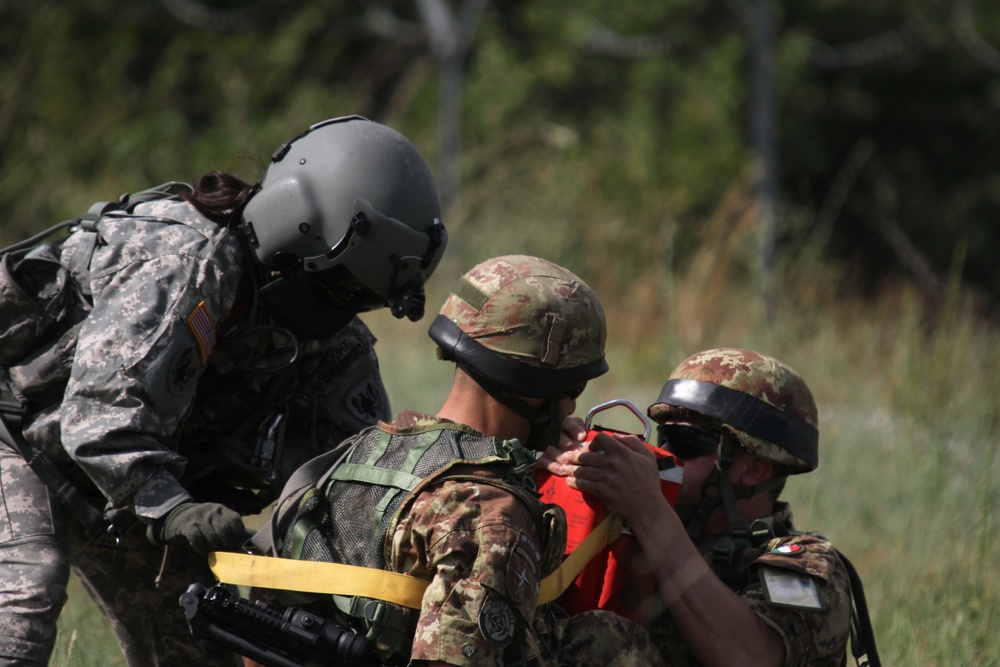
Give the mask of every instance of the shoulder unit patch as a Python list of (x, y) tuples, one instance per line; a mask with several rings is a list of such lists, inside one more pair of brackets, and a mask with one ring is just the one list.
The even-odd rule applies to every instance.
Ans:
[(492, 598), (488, 598), (484, 603), (479, 614), (478, 623), (483, 636), (493, 645), (500, 648), (504, 648), (510, 644), (514, 637), (516, 629), (516, 614), (509, 604), (505, 601)]
[(824, 609), (815, 580), (809, 575), (791, 570), (767, 566), (763, 566), (759, 568), (762, 585), (769, 603), (775, 606), (818, 611)]

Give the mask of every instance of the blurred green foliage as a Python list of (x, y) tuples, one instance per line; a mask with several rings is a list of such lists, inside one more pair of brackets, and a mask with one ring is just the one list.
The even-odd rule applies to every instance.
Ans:
[[(170, 179), (191, 179), (212, 168), (228, 169), (253, 180), (274, 148), (317, 119), (357, 112), (400, 128), (434, 161), (436, 146), (436, 74), (414, 2), (210, 0), (88, 0), (73, 3), (42, 1), (0, 4), (0, 239), (10, 240), (77, 213), (94, 201)], [(598, 265), (625, 282), (637, 278), (650, 263), (680, 260), (701, 242), (698, 228), (727, 192), (750, 182), (753, 164), (746, 127), (755, 92), (748, 75), (750, 4), (728, 0), (645, 3), (633, 0), (535, 3), (516, 0), (489, 4), (466, 65), (462, 206), (448, 214), (461, 263), (492, 252), (483, 246), (499, 226), (522, 246), (587, 263), (600, 253), (619, 259)], [(779, 250), (786, 257), (810, 238), (821, 254), (851, 263), (855, 285), (870, 293), (885, 276), (905, 274), (922, 260), (938, 280), (953, 270), (985, 293), (990, 308), (1000, 293), (1000, 272), (993, 257), (1000, 230), (993, 222), (1000, 213), (1000, 140), (996, 120), (1000, 98), (1000, 10), (986, 0), (844, 1), (814, 3), (776, 2), (775, 78), (778, 92)], [(912, 252), (886, 238), (899, 229)], [(923, 287), (937, 300), (942, 295), (924, 274)]]
[[(705, 347), (738, 345), (774, 354), (802, 372), (818, 395), (822, 436), (821, 469), (788, 485), (801, 527), (822, 530), (851, 557), (865, 578), (885, 664), (999, 665), (995, 508), (1000, 501), (999, 334), (991, 318), (999, 291), (1000, 204), (1000, 7), (988, 0), (830, 0), (775, 3), (780, 185), (778, 308), (766, 313), (755, 290), (757, 233), (748, 115), (754, 92), (748, 77), (748, 1), (716, 0), (534, 2), (511, 0), (489, 5), (466, 66), (462, 197), (445, 221), (453, 237), (448, 257), (429, 286), (429, 304), (439, 304), (452, 279), (477, 260), (508, 252), (532, 252), (565, 263), (595, 286), (609, 310), (612, 372), (588, 388), (580, 406), (623, 397), (645, 407), (678, 360)], [(32, 3), (0, 2), (0, 242), (12, 241), (84, 211), (93, 201), (222, 168), (255, 180), (273, 149), (316, 120), (355, 112), (392, 125), (411, 137), (434, 165), (436, 149), (437, 79), (413, 1), (253, 0), (38, 0)], [(408, 326), (380, 313), (371, 315), (394, 405), (434, 411), (451, 375), (446, 364), (436, 363), (424, 326)], [(102, 621), (74, 588), (53, 665), (121, 664)], [(396, 22), (372, 23), (367, 11), (392, 9)], [(187, 24), (175, 12), (193, 7), (211, 10)], [(609, 54), (609, 40), (638, 58)]]

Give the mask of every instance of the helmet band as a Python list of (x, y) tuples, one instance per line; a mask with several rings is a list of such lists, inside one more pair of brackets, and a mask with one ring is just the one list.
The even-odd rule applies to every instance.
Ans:
[(775, 444), (815, 468), (818, 463), (818, 429), (769, 404), (746, 393), (716, 384), (689, 379), (676, 379), (667, 381), (654, 405), (664, 404), (686, 408), (720, 421), (753, 437)]
[(561, 391), (600, 376), (607, 371), (607, 363), (603, 357), (581, 366), (555, 369), (535, 366), (504, 357), (489, 349), (467, 335), (457, 324), (447, 317), (439, 314), (431, 325), (429, 334), (442, 350), (445, 358), (459, 362), (473, 370), (478, 376), (486, 378), (512, 394), (530, 398), (549, 398), (558, 395)]

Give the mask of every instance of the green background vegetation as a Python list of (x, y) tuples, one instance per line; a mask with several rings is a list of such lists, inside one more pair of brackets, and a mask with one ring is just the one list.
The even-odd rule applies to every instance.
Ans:
[[(760, 296), (759, 235), (749, 114), (756, 97), (748, 72), (750, 43), (745, 1), (527, 2), (488, 3), (465, 63), (461, 197), (444, 221), (453, 237), (448, 256), (430, 285), (429, 310), (441, 302), (452, 279), (478, 260), (508, 252), (536, 253), (568, 265), (599, 290), (610, 318), (612, 372), (587, 389), (580, 406), (623, 397), (645, 408), (678, 360), (708, 346), (745, 346), (778, 356), (802, 373), (816, 392), (821, 414), (821, 464), (817, 473), (792, 480), (786, 492), (801, 527), (823, 531), (853, 560), (864, 578), (885, 665), (1000, 665), (998, 556), (1000, 337), (994, 316), (1000, 287), (998, 263), (1000, 56), (1000, 9), (986, 0), (774, 2), (779, 185), (775, 301), (766, 309)], [(42, 0), (32, 3), (0, 2), (0, 242), (11, 241), (84, 211), (93, 201), (222, 168), (254, 180), (273, 149), (315, 120), (359, 112), (402, 130), (437, 164), (438, 79), (414, 2), (217, 0), (199, 6), (219, 12), (186, 24), (175, 12), (194, 5), (176, 0)], [(450, 377), (447, 365), (435, 361), (425, 327), (371, 314), (393, 406), (435, 410)], [(76, 587), (61, 624), (54, 665), (123, 664), (102, 619)], [(594, 35), (642, 36), (620, 58), (595, 47)], [(392, 39), (372, 30), (366, 11), (391, 9), (400, 29)]]

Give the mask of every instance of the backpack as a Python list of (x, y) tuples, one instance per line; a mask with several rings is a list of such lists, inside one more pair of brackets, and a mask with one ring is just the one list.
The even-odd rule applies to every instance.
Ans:
[[(106, 532), (107, 521), (80, 493), (47, 452), (33, 449), (20, 430), (29, 399), (61, 388), (69, 378), (80, 325), (90, 312), (89, 270), (90, 260), (99, 238), (98, 223), (102, 216), (111, 211), (131, 212), (137, 204), (193, 193), (191, 186), (177, 182), (169, 182), (135, 194), (125, 194), (113, 202), (97, 202), (83, 215), (60, 223), (38, 234), (0, 250), (0, 366), (0, 441), (14, 448), (93, 539)], [(31, 377), (32, 397), (15, 390), (11, 379)], [(65, 228), (71, 235), (58, 241), (43, 242)]]
[[(90, 256), (98, 239), (97, 224), (101, 217), (111, 211), (131, 211), (141, 203), (193, 193), (191, 186), (177, 182), (169, 182), (135, 194), (125, 194), (113, 202), (100, 201), (93, 204), (86, 214), (62, 222), (32, 237), (0, 250), (0, 322), (5, 323), (0, 333), (0, 370), (7, 369), (30, 356), (41, 348), (51, 346), (70, 329), (84, 319), (89, 310), (88, 271)], [(63, 247), (67, 239), (42, 243), (47, 238), (66, 228), (71, 235), (81, 232), (89, 232), (86, 240), (75, 245), (72, 253), (63, 253)]]

